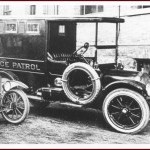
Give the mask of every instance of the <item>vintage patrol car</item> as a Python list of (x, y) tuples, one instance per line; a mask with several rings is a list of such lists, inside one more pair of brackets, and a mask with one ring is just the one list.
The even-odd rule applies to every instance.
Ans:
[[(22, 99), (24, 103), (20, 103), (25, 107), (29, 107), (27, 104), (28, 99), (35, 105), (41, 107), (46, 107), (52, 101), (58, 101), (64, 105), (70, 105), (74, 107), (94, 108), (95, 109), (102, 110), (104, 117), (111, 127), (120, 132), (125, 133), (137, 133), (143, 130), (148, 123), (150, 114), (148, 102), (150, 94), (149, 74), (147, 72), (125, 71), (117, 64), (118, 50), (118, 41), (119, 25), (124, 22), (124, 19), (119, 18), (99, 17), (43, 17), (17, 18), (8, 16), (0, 19), (0, 72), (2, 79), (1, 84), (2, 82), (2, 106), (6, 108), (11, 108), (11, 111), (2, 111), (2, 113), (15, 122), (15, 116), (19, 116), (19, 110), (16, 111), (18, 98), (17, 95)], [(90, 23), (95, 26), (95, 35), (91, 43), (86, 41), (81, 47), (77, 48), (77, 26), (79, 23), (83, 25)], [(103, 28), (99, 28), (99, 24), (114, 24), (116, 29), (115, 34), (115, 43), (112, 45), (103, 45), (99, 44), (99, 30), (103, 30)], [(98, 64), (98, 52), (102, 50), (107, 50), (111, 49), (115, 50), (115, 63)], [(85, 57), (84, 53), (89, 51), (91, 46), (95, 48), (94, 52), (94, 56)], [(27, 116), (29, 108), (27, 110), (23, 109), (21, 119), (22, 121)], [(85, 32), (83, 36), (88, 36)], [(11, 99), (7, 96), (11, 94)]]

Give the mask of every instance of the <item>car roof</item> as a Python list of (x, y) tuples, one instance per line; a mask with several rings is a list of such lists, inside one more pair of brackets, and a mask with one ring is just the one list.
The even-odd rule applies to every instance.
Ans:
[(0, 20), (18, 20), (22, 19), (23, 21), (23, 19), (30, 20), (38, 20), (40, 19), (50, 21), (65, 21), (69, 22), (67, 21), (72, 22), (100, 22), (115, 23), (123, 23), (124, 21), (125, 20), (121, 18), (109, 17), (100, 17), (84, 16), (76, 16), (74, 17), (70, 16), (72, 17), (66, 16), (68, 17), (64, 16), (66, 17), (60, 16), (21, 16), (23, 17), (15, 16), (2, 16), (1, 15)]

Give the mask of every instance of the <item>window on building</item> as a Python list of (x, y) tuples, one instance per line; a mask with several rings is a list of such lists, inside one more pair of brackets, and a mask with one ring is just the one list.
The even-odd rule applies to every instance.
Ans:
[(104, 11), (104, 7), (101, 5), (99, 5), (98, 8), (98, 12), (103, 12)]
[(35, 15), (36, 13), (36, 5), (30, 5), (30, 15)]
[(142, 9), (144, 7), (142, 5), (138, 5), (137, 8), (138, 9)]
[(138, 9), (142, 9), (150, 7), (150, 5), (138, 5), (136, 6), (131, 6), (131, 8)]
[(96, 12), (96, 6), (85, 6), (85, 14), (94, 13)]
[(80, 14), (83, 15), (92, 13), (103, 12), (103, 6), (101, 5), (85, 5), (80, 7), (82, 8), (79, 10), (81, 10)]
[(44, 5), (43, 8), (43, 14), (48, 14), (48, 5)]
[(3, 8), (3, 15), (11, 15), (11, 13), (10, 6), (8, 5), (4, 5)]
[(150, 7), (150, 5), (143, 5), (143, 8), (147, 8)]
[(54, 13), (55, 15), (59, 15), (59, 7), (60, 6), (56, 5), (54, 7)]

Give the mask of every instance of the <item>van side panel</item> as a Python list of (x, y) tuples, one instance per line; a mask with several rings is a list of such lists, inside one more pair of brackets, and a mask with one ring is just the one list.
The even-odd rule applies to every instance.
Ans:
[(8, 19), (10, 20), (0, 20), (0, 69), (4, 70), (8, 70), (12, 72), (18, 76), (19, 80), (26, 84), (30, 87), (33, 87), (33, 90), (46, 86), (47, 82), (45, 77), (46, 67), (45, 63), (46, 49), (46, 35), (45, 20), (38, 19), (22, 20), (23, 19), (16, 20), (12, 20)]
[[(0, 20), (0, 23), (3, 23), (4, 27), (3, 28), (3, 33), (1, 29), (0, 38), (0, 57), (19, 58), (25, 59), (40, 60), (44, 60), (45, 52), (45, 48), (46, 42), (45, 44), (46, 39), (45, 32), (45, 21), (43, 20), (12, 20), (10, 23), (10, 20)], [(10, 24), (11, 25), (17, 25), (13, 32), (11, 30), (8, 25)], [(22, 31), (20, 28), (20, 23), (23, 23), (22, 27)], [(33, 26), (34, 24), (35, 26), (35, 27)]]

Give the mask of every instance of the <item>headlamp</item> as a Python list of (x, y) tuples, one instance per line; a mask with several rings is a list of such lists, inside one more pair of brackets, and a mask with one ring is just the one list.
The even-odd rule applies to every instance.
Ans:
[(11, 83), (8, 81), (3, 84), (3, 88), (6, 92), (10, 90), (11, 86)]

